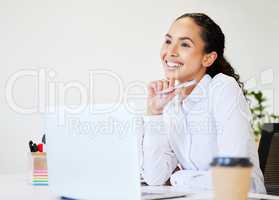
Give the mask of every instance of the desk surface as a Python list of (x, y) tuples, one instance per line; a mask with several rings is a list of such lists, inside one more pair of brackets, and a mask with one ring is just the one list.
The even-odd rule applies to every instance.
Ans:
[[(30, 181), (30, 177), (24, 174), (7, 174), (3, 175), (4, 174), (0, 175), (0, 199), (11, 200), (26, 199), (31, 200), (35, 199), (46, 200), (56, 200), (61, 199), (51, 193), (48, 186), (32, 186)], [(146, 186), (145, 189), (153, 191), (162, 191), (162, 190), (167, 192), (173, 189), (170, 188), (172, 187), (154, 187)], [(176, 198), (176, 200), (184, 200), (189, 198)]]
[(32, 186), (31, 184), (31, 180), (27, 175), (21, 174), (12, 174), (6, 175), (0, 175), (0, 199), (14, 200), (19, 199), (30, 199), (28, 200), (39, 199), (43, 200), (60, 199), (50, 194), (48, 186)]
[[(32, 200), (38, 200), (36, 199), (45, 200), (56, 200), (60, 199), (60, 198), (54, 195), (49, 191), (49, 187), (47, 186), (32, 186), (30, 181), (30, 177), (26, 175), (22, 174), (8, 174), (2, 175), (4, 174), (0, 175), (0, 199), (11, 200), (25, 199)], [(206, 193), (201, 194), (196, 194), (193, 196), (189, 198), (176, 198), (176, 200), (197, 199), (211, 199), (207, 197), (210, 196), (208, 192)], [(148, 186), (144, 189), (155, 191), (166, 191), (166, 192), (170, 190), (173, 191), (173, 187), (162, 187), (164, 186), (156, 187), (152, 187)], [(275, 197), (277, 198), (268, 198), (271, 199), (279, 199), (279, 197)]]

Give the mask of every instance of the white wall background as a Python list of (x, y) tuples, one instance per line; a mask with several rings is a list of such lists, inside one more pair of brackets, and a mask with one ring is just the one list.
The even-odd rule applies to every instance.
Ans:
[[(0, 127), (0, 173), (19, 173), (27, 171), (27, 156), (29, 152), (27, 145), (29, 139), (39, 140), (41, 134), (40, 127), (39, 113), (26, 115), (14, 112), (6, 100), (6, 84), (12, 74), (24, 69), (30, 69), (37, 70), (42, 69), (55, 71), (56, 76), (48, 81), (65, 83), (76, 79), (88, 87), (89, 70), (96, 69), (108, 69), (119, 75), (127, 87), (131, 81), (141, 81), (146, 83), (151, 80), (163, 78), (159, 57), (159, 52), (164, 35), (172, 21), (178, 16), (186, 12), (205, 12), (214, 19), (222, 27), (227, 39), (226, 55), (241, 75), (242, 80), (249, 80), (250, 87), (264, 88), (274, 106), (270, 108), (278, 111), (278, 80), (279, 26), (279, 1), (275, 0), (248, 0), (244, 1), (204, 0), (181, 0), (165, 1), (155, 0), (151, 1), (145, 0), (137, 1), (119, 0), (87, 1), (51, 0), (47, 1), (41, 0), (0, 0), (0, 105), (1, 116)], [(17, 104), (23, 107), (31, 107), (36, 106), (37, 91), (34, 78), (30, 77), (18, 79), (14, 88), (14, 98)], [(94, 91), (97, 102), (116, 101), (116, 82), (100, 76), (96, 81), (96, 87)], [(71, 103), (79, 101), (79, 93), (74, 90), (70, 90), (66, 100)]]

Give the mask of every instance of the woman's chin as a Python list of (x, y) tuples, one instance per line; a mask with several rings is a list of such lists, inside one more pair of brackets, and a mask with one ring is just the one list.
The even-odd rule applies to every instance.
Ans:
[(182, 77), (184, 76), (180, 76), (182, 75), (176, 72), (173, 72), (165, 71), (165, 75), (167, 79), (174, 79), (179, 81), (180, 83), (180, 80), (184, 79)]
[(165, 70), (165, 76), (169, 79), (173, 79), (171, 78), (176, 79), (179, 77), (179, 73), (178, 75), (177, 71), (175, 71)]

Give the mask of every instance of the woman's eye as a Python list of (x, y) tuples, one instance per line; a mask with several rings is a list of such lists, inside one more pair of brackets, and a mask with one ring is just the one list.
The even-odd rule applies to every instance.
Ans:
[(191, 46), (186, 43), (182, 43), (181, 46), (184, 47), (189, 47)]
[(169, 40), (165, 40), (166, 45), (167, 44), (171, 44), (171, 41)]

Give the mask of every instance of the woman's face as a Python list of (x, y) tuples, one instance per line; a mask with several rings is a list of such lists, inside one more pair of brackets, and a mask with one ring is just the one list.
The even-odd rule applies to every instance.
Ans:
[(200, 35), (201, 29), (191, 18), (187, 17), (178, 20), (173, 23), (165, 37), (165, 40), (161, 50), (161, 54), (160, 54), (164, 69), (166, 78), (169, 79), (173, 78), (179, 82), (183, 82), (195, 79), (196, 80), (200, 80), (206, 72), (206, 66), (203, 65), (203, 59), (205, 58), (204, 47), (204, 43)]

